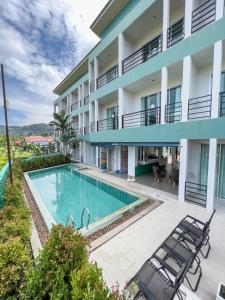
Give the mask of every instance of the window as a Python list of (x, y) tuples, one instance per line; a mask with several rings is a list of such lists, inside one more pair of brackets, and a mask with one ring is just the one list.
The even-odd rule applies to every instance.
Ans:
[(114, 106), (114, 107), (107, 108), (107, 129), (117, 129), (118, 127), (118, 106)]

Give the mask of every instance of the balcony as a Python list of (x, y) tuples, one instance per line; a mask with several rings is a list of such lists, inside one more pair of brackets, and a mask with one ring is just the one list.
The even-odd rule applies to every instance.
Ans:
[(205, 207), (206, 206), (207, 196), (207, 186), (205, 185), (195, 183), (187, 181), (185, 183), (185, 200), (189, 202), (197, 204)]
[(168, 48), (172, 46), (183, 39), (184, 37), (184, 18), (181, 19), (175, 23), (170, 27), (168, 28), (167, 37), (167, 46)]
[(216, 12), (216, 0), (210, 0), (208, 1), (207, 1), (201, 5), (192, 12), (192, 33), (196, 32), (197, 31), (206, 26), (215, 20)]
[(145, 62), (162, 51), (162, 36), (161, 34), (149, 42), (141, 48), (128, 57), (122, 61), (122, 72), (125, 73), (139, 65)]
[(97, 131), (110, 130), (114, 130), (118, 129), (118, 116), (116, 116), (112, 118), (109, 118), (97, 121)]
[(91, 132), (95, 132), (95, 122), (94, 121), (92, 122), (91, 123), (90, 125), (92, 126), (90, 126), (91, 128)]
[(211, 118), (211, 110), (212, 96), (210, 95), (206, 95), (201, 97), (193, 98), (188, 100), (188, 119), (196, 119)]
[(97, 89), (98, 89), (106, 84), (110, 82), (118, 77), (118, 65), (116, 65), (110, 69), (99, 77), (97, 79)]
[(89, 125), (86, 125), (84, 128), (84, 135), (90, 134), (89, 133)]
[(94, 79), (91, 83), (90, 81), (90, 93), (94, 92), (95, 90), (95, 81)]
[(160, 107), (156, 107), (156, 108), (145, 110), (140, 111), (123, 115), (122, 118), (122, 128), (130, 128), (135, 127), (148, 126), (158, 124), (160, 123)]
[(80, 101), (80, 107), (82, 107), (84, 102), (83, 103), (83, 99), (80, 99), (79, 103)]
[(167, 104), (165, 107), (165, 122), (168, 123), (172, 123), (176, 122), (181, 121), (182, 113), (182, 104), (181, 102), (177, 102), (175, 103)]
[(71, 112), (77, 109), (78, 109), (79, 105), (79, 101), (77, 101), (71, 105)]
[(220, 95), (220, 103), (219, 116), (221, 117), (225, 117), (225, 92), (221, 92)]
[(84, 100), (84, 105), (90, 104), (89, 103), (89, 95), (85, 96), (87, 97), (84, 97), (83, 102)]

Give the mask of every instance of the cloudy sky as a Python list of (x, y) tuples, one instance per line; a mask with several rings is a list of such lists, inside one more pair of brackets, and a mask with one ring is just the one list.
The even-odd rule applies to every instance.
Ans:
[[(58, 84), (98, 41), (97, 37), (90, 31), (89, 26), (108, 0), (8, 0), (6, 1), (0, 1), (0, 62), (5, 66), (7, 99), (9, 104), (10, 125), (22, 125), (43, 122), (49, 122), (51, 118), (53, 108), (52, 104), (56, 96), (51, 92), (57, 84)], [(2, 93), (0, 95), (1, 107), (0, 124), (3, 124)]]

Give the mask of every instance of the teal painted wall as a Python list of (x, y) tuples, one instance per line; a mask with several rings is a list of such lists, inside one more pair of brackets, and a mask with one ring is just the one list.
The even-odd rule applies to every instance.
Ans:
[(71, 112), (71, 117), (73, 117), (79, 114), (84, 112), (89, 111), (89, 104), (86, 105), (81, 107)]
[(132, 128), (124, 128), (126, 129), (103, 131), (99, 132), (90, 134), (87, 138), (90, 142), (180, 142), (180, 139), (208, 139), (210, 138), (225, 139), (225, 118), (216, 118), (218, 119), (196, 120), (197, 121), (180, 122), (169, 124), (154, 125), (146, 127)]

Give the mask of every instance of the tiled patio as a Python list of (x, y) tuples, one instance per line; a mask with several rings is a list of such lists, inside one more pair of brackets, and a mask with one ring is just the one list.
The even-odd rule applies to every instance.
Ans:
[[(94, 168), (84, 171), (90, 174), (108, 181), (112, 182), (132, 191), (141, 193), (150, 197), (162, 200), (164, 203), (128, 227), (91, 253), (91, 259), (96, 261), (103, 270), (103, 274), (106, 281), (109, 286), (114, 285), (118, 280), (121, 290), (127, 281), (134, 275), (145, 261), (155, 250), (168, 235), (176, 225), (185, 215), (190, 214), (203, 220), (207, 220), (210, 214), (203, 208), (187, 203), (179, 203), (174, 196), (174, 195), (135, 183), (128, 183), (126, 180), (103, 173)], [(207, 260), (201, 258), (201, 264), (203, 273), (198, 290), (195, 295), (189, 291), (186, 287), (181, 287), (187, 295), (186, 299), (203, 299), (201, 300), (215, 299), (217, 287), (220, 281), (225, 281), (225, 215), (221, 212), (216, 212), (212, 221), (210, 234), (211, 244), (211, 251)]]

